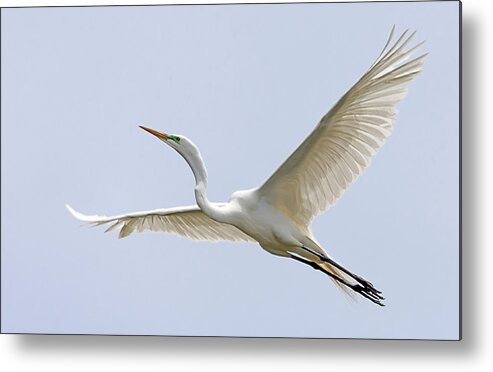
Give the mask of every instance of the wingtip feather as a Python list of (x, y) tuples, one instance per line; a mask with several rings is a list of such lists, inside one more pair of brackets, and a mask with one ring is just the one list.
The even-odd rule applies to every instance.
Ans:
[(77, 219), (84, 222), (97, 222), (101, 219), (100, 218), (99, 216), (93, 216), (85, 215), (79, 212), (78, 212), (69, 205), (67, 204), (65, 204), (65, 206), (70, 213)]
[(76, 218), (80, 220), (83, 220), (83, 215), (73, 209), (70, 205), (66, 203), (65, 206), (70, 213)]

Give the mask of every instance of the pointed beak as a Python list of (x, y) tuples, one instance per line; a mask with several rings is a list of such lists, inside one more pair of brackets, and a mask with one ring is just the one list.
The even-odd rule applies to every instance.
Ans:
[(165, 141), (169, 139), (169, 137), (167, 134), (159, 132), (150, 128), (149, 128), (142, 126), (138, 126), (142, 129), (153, 135), (162, 140)]

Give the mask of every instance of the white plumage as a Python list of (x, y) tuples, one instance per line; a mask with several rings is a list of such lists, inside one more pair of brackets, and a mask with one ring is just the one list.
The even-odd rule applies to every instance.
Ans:
[(383, 50), (370, 68), (321, 120), (312, 132), (263, 185), (256, 189), (235, 192), (228, 203), (210, 203), (206, 197), (207, 173), (198, 148), (186, 137), (166, 134), (142, 127), (175, 149), (189, 164), (194, 174), (196, 182), (195, 194), (197, 205), (135, 213), (111, 217), (83, 215), (66, 206), (76, 218), (97, 225), (111, 224), (106, 231), (120, 229), (120, 238), (126, 237), (134, 231), (141, 232), (147, 230), (168, 232), (199, 240), (223, 240), (257, 242), (270, 253), (295, 259), (327, 274), (343, 289), (355, 291), (375, 303), (383, 306), (381, 292), (375, 289), (372, 284), (337, 264), (321, 247), (312, 235), (309, 226), (313, 218), (335, 203), (347, 188), (363, 171), (370, 163), (371, 159), (392, 132), (396, 111), (395, 104), (404, 98), (409, 83), (421, 70), (426, 54), (404, 63), (422, 43), (406, 50), (416, 33), (407, 36), (406, 30), (392, 46), (394, 27)]
[(414, 33), (400, 45), (406, 34), (407, 30), (388, 51), (384, 51), (373, 65), (321, 120), (314, 130), (297, 149), (281, 166), (259, 190), (300, 225), (308, 225), (314, 217), (335, 203), (346, 189), (363, 171), (370, 163), (372, 157), (391, 133), (396, 112), (394, 105), (404, 97), (407, 91), (406, 86), (421, 69), (426, 54), (419, 57), (398, 68), (395, 67), (409, 57), (420, 44), (408, 51), (403, 50), (416, 34)]
[(109, 217), (103, 216), (90, 216), (84, 215), (76, 211), (68, 205), (65, 205), (74, 216), (80, 220), (92, 223), (96, 226), (107, 224), (111, 224), (104, 232), (109, 232), (120, 228), (119, 238), (123, 238), (136, 231), (141, 232), (148, 230), (156, 232), (168, 232), (183, 236), (195, 240), (218, 241), (224, 240), (240, 242), (243, 241), (254, 242), (256, 241), (232, 225), (218, 222), (212, 219), (202, 212), (198, 206), (191, 206), (163, 209), (159, 209)]

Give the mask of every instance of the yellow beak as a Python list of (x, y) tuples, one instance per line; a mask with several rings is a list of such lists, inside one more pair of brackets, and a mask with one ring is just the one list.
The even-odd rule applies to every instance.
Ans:
[(159, 132), (150, 128), (149, 128), (142, 126), (138, 126), (142, 129), (146, 131), (151, 134), (152, 134), (158, 138), (165, 141), (169, 139), (169, 137), (167, 134)]

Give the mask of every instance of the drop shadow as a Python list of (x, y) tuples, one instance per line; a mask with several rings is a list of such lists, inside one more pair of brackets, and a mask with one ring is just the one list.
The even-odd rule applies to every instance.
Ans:
[(480, 144), (481, 134), (479, 119), (477, 114), (479, 110), (478, 104), (479, 100), (477, 95), (480, 83), (479, 54), (480, 46), (478, 42), (483, 39), (484, 29), (478, 20), (470, 16), (463, 18), (462, 31), (462, 147), (462, 216), (461, 220), (462, 234), (462, 333), (464, 348), (470, 351), (476, 350), (479, 331), (479, 313), (477, 307), (479, 303), (478, 286), (480, 279), (478, 275), (479, 259), (479, 223), (478, 218), (481, 207), (479, 188), (481, 148)]

